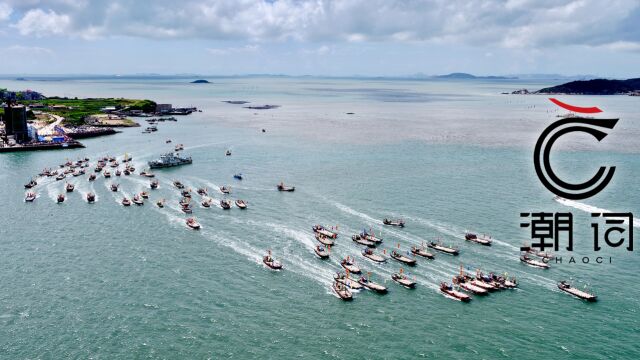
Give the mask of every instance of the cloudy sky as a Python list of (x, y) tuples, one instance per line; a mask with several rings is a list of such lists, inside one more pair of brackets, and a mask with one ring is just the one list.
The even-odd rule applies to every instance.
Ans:
[(640, 0), (334, 0), (153, 0), (0, 0), (0, 74), (76, 74), (195, 73), (221, 75), (260, 73), (331, 75), (377, 75), (438, 74), (460, 71), (484, 75), (531, 73), (590, 74), (612, 77), (639, 77), (640, 70)]

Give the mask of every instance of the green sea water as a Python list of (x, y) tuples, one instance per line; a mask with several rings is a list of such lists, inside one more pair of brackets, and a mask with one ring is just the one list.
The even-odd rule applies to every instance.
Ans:
[[(640, 213), (637, 180), (640, 176), (640, 107), (635, 97), (562, 97), (564, 101), (584, 106), (599, 106), (623, 120), (601, 145), (579, 135), (562, 140), (552, 159), (562, 177), (584, 179), (600, 165), (617, 165), (614, 181), (598, 196), (579, 202), (558, 203), (536, 178), (531, 159), (536, 137), (560, 112), (542, 96), (499, 95), (521, 87), (540, 88), (548, 83), (312, 79), (237, 78), (211, 80), (212, 84), (192, 84), (180, 79), (151, 80), (137, 79), (0, 82), (0, 86), (19, 90), (26, 86), (49, 95), (147, 98), (180, 106), (196, 106), (203, 111), (159, 125), (158, 133), (142, 134), (140, 128), (126, 129), (119, 135), (83, 140), (86, 149), (0, 154), (0, 286), (0, 359), (118, 358), (183, 359), (187, 358), (432, 359), (470, 358), (637, 359), (640, 355), (640, 290), (637, 285), (638, 252), (608, 247), (596, 254), (592, 249), (590, 212), (599, 209)], [(70, 178), (77, 188), (63, 204), (55, 204), (55, 197), (65, 185), (49, 178), (38, 182), (36, 202), (25, 204), (23, 183), (46, 167), (56, 166), (71, 158), (131, 155), (137, 169), (173, 147), (164, 140), (185, 144), (185, 153), (194, 157), (193, 165), (156, 171), (160, 189), (148, 190), (148, 179), (136, 175), (88, 182), (86, 177)], [(528, 233), (519, 227), (521, 211), (571, 211), (574, 215), (574, 252), (560, 251), (564, 261), (545, 271), (519, 263), (518, 250)], [(386, 240), (379, 249), (406, 248), (438, 238), (461, 249), (458, 258), (437, 253), (434, 261), (419, 259), (417, 267), (403, 269), (418, 282), (415, 290), (404, 289), (389, 279), (401, 266), (392, 260), (379, 266), (363, 258), (350, 237), (362, 229), (371, 229)], [(517, 276), (520, 288), (479, 297), (466, 304), (441, 296), (437, 285), (456, 274), (460, 265)], [(177, 178), (193, 189), (206, 186), (215, 200), (226, 197), (215, 189), (224, 184), (232, 187), (231, 199), (247, 199), (249, 210), (194, 207), (194, 217), (203, 225), (201, 231), (188, 230), (178, 206), (179, 194), (170, 184)], [(342, 302), (329, 290), (334, 272), (341, 270), (339, 259), (352, 255), (362, 269), (390, 289), (386, 296), (360, 290), (351, 303)], [(339, 237), (328, 262), (315, 258), (311, 225), (338, 226)], [(556, 281), (570, 279), (581, 287), (588, 284), (599, 296), (599, 302), (590, 305), (557, 290)], [(464, 242), (465, 230), (492, 234), (494, 245), (489, 248)], [(122, 207), (119, 200), (143, 190), (151, 191), (151, 199), (143, 207)], [(276, 273), (263, 267), (261, 258), (269, 248), (285, 267)], [(222, 100), (248, 100), (254, 105), (276, 104), (282, 107), (270, 110), (249, 110)], [(405, 218), (405, 229), (382, 227), (382, 217)], [(294, 193), (278, 193), (274, 186), (281, 181), (297, 187)], [(591, 258), (591, 264), (568, 264), (571, 256)], [(97, 203), (89, 204), (83, 198), (88, 191), (98, 194)], [(612, 264), (593, 264), (595, 256), (611, 257)], [(152, 205), (158, 197), (168, 200), (163, 210)], [(107, 189), (111, 182), (120, 183), (119, 193)], [(232, 178), (239, 171), (245, 176), (241, 182)]]

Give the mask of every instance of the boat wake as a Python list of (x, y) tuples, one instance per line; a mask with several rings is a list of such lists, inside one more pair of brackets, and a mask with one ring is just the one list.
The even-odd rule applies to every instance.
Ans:
[[(593, 206), (576, 201), (571, 200), (563, 198), (558, 197), (553, 200), (563, 205), (591, 213), (613, 213), (614, 211)], [(633, 227), (640, 228), (640, 219), (634, 218), (633, 221)], [(625, 220), (624, 224), (628, 224), (628, 220), (626, 218)]]

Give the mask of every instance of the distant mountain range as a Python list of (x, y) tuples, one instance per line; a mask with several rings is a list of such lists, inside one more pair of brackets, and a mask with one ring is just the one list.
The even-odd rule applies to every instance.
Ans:
[(469, 80), (474, 79), (517, 79), (517, 77), (497, 76), (476, 76), (468, 73), (464, 73), (456, 72), (457, 73), (452, 73), (444, 75), (440, 75), (434, 76), (434, 78), (449, 79)]
[(541, 94), (561, 94), (584, 95), (620, 95), (635, 94), (640, 93), (640, 78), (632, 78), (634, 79), (620, 80), (597, 79), (582, 81), (573, 81), (560, 85), (541, 89), (535, 92)]

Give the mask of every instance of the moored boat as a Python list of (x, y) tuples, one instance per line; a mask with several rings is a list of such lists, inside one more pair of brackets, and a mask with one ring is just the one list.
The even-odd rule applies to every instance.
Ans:
[(201, 227), (201, 225), (193, 218), (189, 218), (187, 219), (186, 220), (186, 225), (190, 228), (195, 230), (199, 230)]
[(246, 209), (247, 208), (247, 204), (244, 200), (238, 199), (236, 201), (235, 199), (235, 204), (238, 208), (242, 209)]
[(358, 282), (366, 288), (377, 293), (382, 294), (386, 294), (388, 290), (387, 289), (386, 287), (380, 284), (370, 281), (369, 277), (361, 276), (358, 281)]
[(574, 287), (566, 281), (560, 281), (557, 285), (560, 290), (573, 296), (587, 301), (589, 302), (593, 302), (597, 301), (597, 296), (591, 293), (584, 291), (578, 289)]
[(374, 253), (372, 249), (367, 248), (362, 250), (362, 255), (365, 257), (373, 261), (378, 263), (382, 263), (386, 262), (386, 258), (380, 255)]
[(492, 242), (492, 240), (490, 236), (484, 235), (479, 236), (474, 233), (468, 232), (466, 233), (465, 234), (465, 240), (468, 241), (477, 243), (486, 246), (491, 246)]
[(351, 273), (355, 274), (359, 274), (361, 273), (361, 269), (357, 266), (356, 267), (354, 259), (349, 256), (346, 257), (346, 258), (341, 261), (341, 265), (343, 268)]
[(322, 245), (317, 245), (314, 249), (315, 254), (321, 259), (328, 259), (330, 255), (328, 248)]
[(452, 247), (446, 246), (439, 242), (432, 241), (427, 244), (428, 247), (446, 254), (453, 255), (455, 256), (459, 255), (459, 251), (456, 247)]
[(345, 301), (349, 301), (353, 300), (353, 298), (352, 294), (346, 286), (341, 283), (335, 281), (332, 285), (332, 291), (341, 299)]
[(383, 224), (386, 225), (392, 226), (403, 227), (405, 226), (405, 223), (403, 219), (390, 220), (386, 218), (384, 219), (383, 220)]
[(271, 269), (276, 270), (280, 270), (284, 267), (283, 266), (279, 261), (275, 260), (272, 256), (271, 250), (269, 250), (267, 254), (263, 258), (263, 263), (268, 267)]
[(411, 249), (411, 253), (413, 253), (415, 255), (423, 257), (429, 259), (433, 259), (435, 258), (434, 254), (433, 254), (429, 252), (422, 246), (423, 247), (412, 246)]
[(291, 192), (295, 191), (295, 187), (285, 186), (283, 182), (277, 185), (277, 187), (278, 191), (285, 192)]
[(527, 254), (524, 254), (520, 256), (520, 261), (530, 266), (545, 269), (549, 269), (550, 267), (548, 264), (542, 261), (535, 260), (529, 257)]
[(390, 255), (390, 257), (397, 261), (398, 261), (405, 264), (409, 266), (415, 266), (416, 264), (416, 260), (402, 254), (401, 254), (395, 250), (393, 250)]
[(472, 299), (471, 298), (470, 296), (462, 292), (455, 290), (452, 285), (449, 284), (445, 282), (441, 282), (440, 287), (440, 291), (445, 294), (452, 298), (459, 300), (459, 301), (468, 302)]
[(336, 232), (328, 230), (324, 226), (320, 225), (315, 225), (311, 228), (315, 233), (323, 235), (329, 238), (336, 239), (338, 235)]
[(317, 241), (318, 241), (324, 245), (328, 246), (332, 246), (334, 245), (334, 241), (331, 239), (321, 234), (315, 233), (315, 237)]

